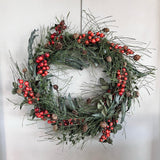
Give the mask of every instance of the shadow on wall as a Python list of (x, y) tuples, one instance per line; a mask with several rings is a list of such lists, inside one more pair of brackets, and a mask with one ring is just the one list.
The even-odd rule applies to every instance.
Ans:
[(1, 78), (1, 74), (0, 76), (0, 160), (6, 160), (5, 153), (5, 141), (4, 126), (4, 122), (3, 111), (2, 96), (2, 89)]

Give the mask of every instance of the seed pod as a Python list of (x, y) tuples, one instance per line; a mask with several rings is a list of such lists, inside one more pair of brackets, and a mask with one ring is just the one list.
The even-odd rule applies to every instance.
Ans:
[(104, 27), (103, 32), (107, 32), (106, 33), (110, 31), (109, 28), (105, 28)]
[(104, 121), (100, 122), (101, 129), (102, 128), (106, 128), (107, 127), (107, 123)]
[(83, 127), (83, 132), (85, 132), (89, 129), (88, 128), (87, 124), (84, 124)]
[(22, 72), (24, 73), (27, 72), (27, 68), (23, 68)]
[(128, 97), (132, 96), (131, 95), (131, 94), (128, 90), (126, 93), (127, 98)]
[(58, 50), (62, 49), (62, 45), (63, 46), (61, 42), (57, 42), (56, 45), (55, 49)]
[(84, 49), (82, 52), (83, 55), (86, 55), (87, 53), (86, 49), (85, 51)]
[(137, 61), (142, 57), (140, 55), (136, 55), (132, 58), (136, 61)]
[(76, 39), (80, 36), (78, 35), (80, 34), (76, 33), (74, 35), (73, 33), (73, 38)]
[(127, 62), (124, 62), (123, 65), (123, 67), (126, 67), (127, 66)]
[(138, 91), (135, 91), (135, 95), (137, 99), (138, 98), (140, 94), (139, 93)]
[(59, 117), (55, 114), (52, 114), (52, 118), (53, 120), (57, 120), (58, 118)]
[(57, 125), (53, 125), (53, 131), (57, 131), (58, 130), (58, 126)]
[(123, 48), (126, 52), (128, 48), (128, 46), (123, 46)]
[(76, 115), (78, 115), (78, 112), (75, 110), (73, 110), (72, 113)]
[(56, 90), (58, 90), (58, 85), (53, 85), (53, 88)]
[(112, 62), (112, 60), (111, 56), (107, 56), (109, 57), (106, 57), (107, 62)]
[(89, 97), (87, 100), (87, 104), (90, 104), (91, 103), (91, 99)]
[(18, 88), (17, 91), (18, 94), (21, 94), (22, 92), (22, 88)]

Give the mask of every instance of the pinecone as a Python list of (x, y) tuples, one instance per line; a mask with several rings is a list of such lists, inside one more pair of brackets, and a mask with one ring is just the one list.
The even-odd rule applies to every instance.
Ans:
[(140, 55), (136, 55), (132, 58), (136, 61), (137, 61), (142, 57)]
[(62, 45), (63, 46), (61, 42), (57, 42), (55, 48), (57, 50), (58, 50), (62, 49)]
[(78, 112), (75, 110), (74, 110), (71, 112), (75, 115), (78, 115)]
[(83, 132), (85, 132), (89, 129), (88, 128), (87, 124), (84, 124), (83, 127)]
[(80, 34), (76, 33), (74, 35), (73, 33), (73, 38), (76, 39), (80, 36), (78, 35)]
[(20, 88), (18, 88), (17, 91), (18, 94), (21, 94), (22, 93), (22, 89)]
[(106, 128), (107, 127), (107, 123), (104, 121), (100, 122), (101, 129), (102, 128)]
[(105, 28), (104, 27), (103, 32), (107, 32), (106, 33), (110, 31), (109, 28)]
[(58, 90), (58, 85), (54, 84), (56, 85), (53, 85), (53, 88), (56, 90)]
[(24, 73), (27, 72), (27, 68), (23, 68), (22, 72)]
[(53, 131), (57, 131), (58, 130), (58, 126), (57, 125), (53, 125)]
[(111, 56), (107, 56), (109, 57), (106, 57), (107, 62), (112, 62), (112, 60)]
[(59, 117), (55, 114), (52, 114), (52, 118), (53, 120), (57, 120), (58, 118)]
[(123, 48), (126, 52), (128, 48), (128, 46), (123, 46)]

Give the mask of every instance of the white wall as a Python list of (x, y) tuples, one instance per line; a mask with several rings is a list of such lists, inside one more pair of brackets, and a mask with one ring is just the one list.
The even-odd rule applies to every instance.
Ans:
[[(154, 92), (152, 90), (150, 96), (144, 91), (141, 92), (141, 108), (136, 104), (133, 113), (128, 116), (125, 129), (126, 129), (126, 140), (122, 131), (115, 137), (113, 146), (107, 145), (105, 150), (102, 145), (96, 142), (96, 138), (92, 143), (90, 140), (83, 151), (76, 148), (67, 148), (62, 150), (63, 146), (56, 146), (56, 144), (45, 141), (42, 142), (38, 141), (43, 133), (43, 130), (38, 129), (40, 124), (26, 126), (30, 123), (25, 118), (23, 128), (22, 126), (22, 122), (25, 110), (13, 109), (15, 107), (5, 99), (14, 97), (10, 93), (11, 89), (12, 75), (10, 71), (9, 49), (14, 59), (22, 63), (27, 57), (27, 42), (31, 31), (43, 24), (48, 25), (54, 22), (55, 16), (60, 16), (65, 15), (70, 11), (70, 19), (73, 23), (75, 25), (79, 26), (80, 8), (80, 1), (78, 0), (27, 0), (0, 0), (0, 57), (1, 77), (0, 82), (2, 87), (1, 96), (3, 101), (5, 144), (1, 147), (6, 146), (6, 160), (33, 160), (37, 159), (42, 160), (48, 160), (52, 159), (61, 160), (67, 160), (82, 159), (87, 160), (91, 159), (95, 160), (99, 159), (102, 160), (106, 159), (111, 160), (136, 160), (157, 160), (156, 153), (158, 156), (157, 148), (156, 148), (159, 136), (159, 88), (160, 90), (158, 70), (157, 73), (157, 77), (153, 85)], [(148, 61), (152, 65), (159, 67), (159, 34), (159, 6), (159, 0), (106, 0), (83, 0), (83, 9), (90, 9), (94, 15), (105, 17), (104, 16), (112, 15), (116, 21), (116, 25), (120, 27), (114, 29), (118, 31), (118, 34), (131, 37), (136, 37), (138, 40), (146, 42), (151, 42), (150, 46), (158, 51), (153, 52), (151, 61), (144, 59), (144, 62)], [(0, 132), (4, 132), (2, 126), (0, 126)], [(0, 154), (5, 152), (0, 148), (0, 153)]]

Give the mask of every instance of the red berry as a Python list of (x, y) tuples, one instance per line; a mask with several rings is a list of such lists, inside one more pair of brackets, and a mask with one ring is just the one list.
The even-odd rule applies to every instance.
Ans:
[(46, 67), (43, 67), (42, 70), (46, 70)]
[(119, 46), (118, 49), (122, 49), (122, 46)]
[(34, 93), (32, 92), (29, 94), (32, 98), (34, 95)]
[(51, 43), (52, 42), (48, 41), (48, 45), (51, 45)]
[(23, 88), (23, 85), (19, 85), (19, 88)]
[(98, 140), (101, 142), (103, 142), (103, 139), (101, 138)]
[(99, 42), (100, 40), (100, 38), (96, 38), (96, 42)]
[(102, 32), (100, 35), (101, 39), (102, 38), (105, 36)]
[(88, 45), (89, 43), (88, 39), (87, 41), (86, 39), (85, 44)]
[(79, 36), (79, 39), (82, 39), (82, 36)]
[(52, 40), (53, 39), (54, 39), (55, 36), (53, 34), (50, 36)]
[(93, 37), (94, 35), (94, 33), (92, 33), (89, 35)]
[(24, 84), (25, 86), (29, 86), (29, 82), (27, 81), (25, 81)]
[(122, 88), (125, 88), (125, 84), (122, 84)]
[(126, 72), (126, 68), (122, 68), (122, 71), (125, 72)]
[(83, 39), (86, 35), (84, 34), (82, 34)]
[(41, 68), (42, 66), (43, 68), (44, 63), (42, 62), (39, 64)]
[(40, 61), (42, 61), (44, 59), (43, 56), (39, 56), (38, 59)]
[(129, 74), (126, 72), (123, 74), (126, 76)]
[(121, 84), (119, 83), (117, 83), (117, 87), (120, 87)]
[(51, 41), (51, 43), (53, 46), (55, 42), (53, 41)]
[(107, 129), (106, 132), (107, 134), (110, 133), (110, 130)]
[(98, 32), (95, 34), (98, 36), (101, 34)]
[(22, 84), (23, 84), (23, 80), (22, 79), (18, 79), (19, 83)]
[(104, 140), (106, 140), (107, 139), (105, 135), (103, 135), (100, 137)]
[(123, 94), (123, 92), (120, 91), (119, 94), (121, 97)]
[(110, 122), (110, 120), (107, 121)]
[(48, 124), (51, 124), (53, 122), (50, 120), (48, 120)]
[(27, 97), (27, 94), (24, 94), (24, 97)]
[(113, 122), (110, 122), (109, 126), (110, 124), (110, 127), (113, 126)]
[(36, 73), (38, 74), (42, 74), (43, 72), (44, 71), (40, 70)]
[(49, 53), (45, 53), (45, 57), (47, 58), (51, 55)]
[(94, 39), (93, 38), (91, 42), (93, 43), (96, 43), (96, 40)]
[(28, 104), (32, 104), (32, 101), (28, 101)]
[(126, 81), (123, 81), (123, 84), (126, 84)]
[(124, 50), (120, 50), (121, 54), (122, 53), (126, 52)]
[(88, 34), (91, 34), (93, 32), (89, 31), (88, 30)]
[(117, 48), (120, 46), (116, 45), (114, 47), (115, 49), (119, 49)]
[(81, 43), (81, 40), (79, 39), (76, 41), (79, 43)]
[(105, 136), (110, 137), (110, 134), (109, 133)]
[(122, 87), (120, 91), (123, 92), (126, 90), (123, 88)]
[(113, 130), (115, 128), (112, 127), (109, 129)]
[(40, 63), (41, 62), (37, 59), (36, 58), (36, 63)]
[(45, 71), (44, 74), (47, 75), (48, 73), (48, 71)]
[(124, 77), (125, 82), (128, 78), (126, 77)]
[(48, 64), (46, 63), (44, 63), (45, 68)]
[(30, 90), (29, 87), (24, 88), (27, 90), (25, 91), (29, 91)]
[(49, 70), (51, 68), (48, 66), (46, 66), (46, 70)]
[(118, 120), (116, 120), (116, 123), (118, 123)]
[(90, 36), (88, 36), (88, 39), (91, 40), (93, 38)]

